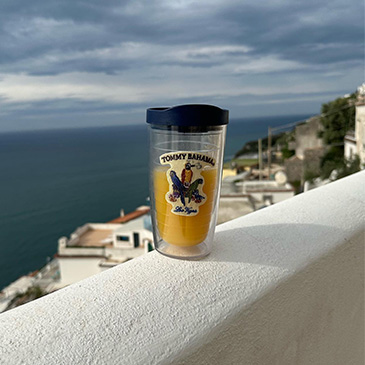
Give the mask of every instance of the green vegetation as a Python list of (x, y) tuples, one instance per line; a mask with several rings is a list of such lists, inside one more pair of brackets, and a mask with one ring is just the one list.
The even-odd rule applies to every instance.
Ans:
[(338, 175), (337, 178), (339, 179), (357, 172), (360, 171), (360, 159), (358, 155), (356, 155), (355, 158), (349, 161), (346, 161), (345, 159), (345, 165), (338, 171)]
[(355, 107), (356, 93), (352, 93), (349, 97), (338, 98), (335, 100), (322, 105), (321, 112), (323, 114), (320, 119), (323, 129), (319, 135), (323, 140), (325, 144), (329, 147), (327, 151), (322, 158), (321, 163), (321, 173), (320, 175), (322, 179), (328, 179), (333, 170), (338, 171), (337, 178), (343, 177), (360, 170), (359, 158), (349, 161), (344, 158), (344, 138), (347, 132), (354, 129), (355, 125)]
[[(240, 150), (236, 152), (235, 157), (237, 157), (246, 154), (254, 153), (258, 153), (258, 140), (253, 140), (255, 141), (250, 141), (245, 144)], [(272, 147), (275, 146), (276, 142), (286, 133), (279, 133), (281, 134), (272, 135)], [(268, 137), (266, 137), (262, 139), (262, 148), (263, 150), (267, 150), (268, 146)]]
[(295, 154), (295, 150), (290, 150), (286, 147), (284, 147), (281, 152), (282, 152), (282, 156), (283, 160), (289, 159), (291, 157)]
[(28, 290), (24, 293), (18, 293), (12, 300), (9, 304), (6, 310), (8, 310), (29, 302), (35, 299), (39, 298), (43, 296), (47, 293), (42, 290), (39, 286), (35, 286), (28, 288)]
[(337, 170), (342, 169), (345, 164), (345, 162), (343, 150), (343, 146), (331, 146), (322, 158), (320, 166), (321, 174), (320, 174), (322, 179), (327, 179), (330, 175), (333, 170)]
[(275, 147), (280, 146), (281, 151), (283, 160), (285, 160), (291, 157), (295, 154), (295, 150), (290, 150), (289, 147), (289, 143), (295, 141), (295, 132), (293, 129), (293, 131), (282, 133), (276, 141), (275, 143)]
[(335, 149), (339, 147), (332, 147), (322, 160), (321, 165), (321, 178), (325, 179), (329, 178), (333, 170), (337, 171), (336, 180), (354, 173), (360, 171), (360, 158), (356, 155), (354, 159), (350, 160), (346, 160), (343, 156), (341, 157), (338, 156), (338, 152)]
[(291, 184), (293, 187), (295, 191), (295, 195), (299, 194), (301, 191), (301, 181), (299, 180), (294, 180), (296, 181), (292, 181)]
[(323, 127), (323, 131), (321, 131), (319, 136), (323, 139), (324, 143), (328, 145), (341, 144), (343, 143), (345, 135), (349, 130), (354, 129), (355, 123), (355, 107), (354, 103), (356, 99), (356, 93), (354, 93), (348, 98), (343, 97), (322, 105), (321, 112), (323, 116), (321, 116), (320, 120)]
[(324, 155), (321, 163), (322, 177), (328, 177), (331, 171), (335, 169), (341, 169), (346, 163), (344, 160), (344, 148), (343, 144), (345, 135), (349, 130), (354, 129), (355, 123), (355, 109), (354, 102), (356, 98), (356, 93), (347, 98), (338, 98), (335, 100), (322, 105), (321, 111), (322, 115), (320, 119), (323, 129), (318, 135), (323, 139), (324, 143), (330, 147), (326, 154)]
[(237, 158), (233, 159), (231, 161), (225, 162), (223, 167), (227, 169), (230, 168), (250, 167), (254, 165), (258, 164), (258, 159), (248, 159)]
[(305, 170), (304, 173), (304, 181), (308, 181), (312, 183), (314, 179), (319, 177), (320, 176), (319, 174), (314, 172), (310, 170)]
[[(294, 131), (284, 132), (278, 134), (272, 135), (272, 151), (276, 150), (278, 146), (282, 153), (283, 159), (284, 160), (289, 158), (295, 154), (295, 151), (289, 149), (289, 143), (295, 140)], [(253, 140), (255, 141), (250, 141), (245, 144), (235, 155), (236, 158), (242, 155), (247, 154), (254, 153), (258, 153), (258, 140)], [(267, 152), (268, 146), (268, 137), (262, 138), (262, 150)], [(237, 161), (236, 160), (231, 161)]]
[[(360, 162), (358, 156), (349, 161), (344, 158), (344, 138), (347, 133), (355, 128), (355, 102), (358, 94), (354, 93), (347, 97), (338, 98), (322, 105), (321, 110), (320, 121), (322, 129), (319, 133), (319, 137), (323, 139), (326, 151), (321, 159), (319, 168), (305, 167), (304, 176), (304, 181), (312, 181), (316, 178), (328, 179), (333, 171), (336, 170), (336, 177), (341, 178), (356, 172), (360, 170)], [(295, 131), (293, 131), (272, 135), (272, 151), (280, 150), (282, 154), (282, 160), (284, 161), (294, 155), (295, 151), (289, 149), (291, 142), (295, 141)], [(240, 166), (249, 166), (257, 163), (257, 160), (239, 159), (237, 157), (258, 152), (258, 141), (254, 140), (246, 143), (235, 155), (235, 159), (229, 162), (225, 163), (224, 168), (230, 167), (233, 162)], [(262, 147), (263, 151), (267, 151), (268, 147), (268, 137), (262, 138)]]

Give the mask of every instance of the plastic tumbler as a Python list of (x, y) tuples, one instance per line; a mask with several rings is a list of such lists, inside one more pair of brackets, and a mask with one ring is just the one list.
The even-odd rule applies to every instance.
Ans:
[(228, 111), (212, 105), (205, 105), (194, 104), (169, 107), (147, 109), (147, 122), (150, 128), (150, 188), (151, 212), (155, 249), (166, 256), (183, 259), (197, 259), (208, 255), (211, 251), (218, 209), (226, 130), (228, 122)]

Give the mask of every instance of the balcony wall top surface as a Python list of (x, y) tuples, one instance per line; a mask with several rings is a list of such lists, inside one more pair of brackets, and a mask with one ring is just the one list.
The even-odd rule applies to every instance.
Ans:
[[(0, 349), (0, 363), (52, 364), (91, 363), (105, 364), (122, 363), (130, 364), (171, 363), (184, 363), (183, 359), (197, 351), (218, 336), (229, 341), (230, 328), (241, 313), (249, 316), (252, 305), (314, 263), (353, 242), (359, 242), (364, 234), (365, 171), (232, 221), (217, 227), (213, 251), (211, 255), (200, 261), (186, 261), (170, 259), (153, 252), (113, 268), (35, 301), (0, 315), (0, 332), (3, 340)], [(290, 297), (290, 293), (280, 296), (273, 305), (281, 306)], [(246, 333), (256, 333), (255, 324), (247, 320)], [(308, 277), (306, 285), (310, 288), (316, 286), (315, 279)], [(263, 326), (262, 331), (270, 331)]]

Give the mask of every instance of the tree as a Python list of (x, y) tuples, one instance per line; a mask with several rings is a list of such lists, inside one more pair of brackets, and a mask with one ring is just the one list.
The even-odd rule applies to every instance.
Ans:
[[(253, 140), (255, 141), (250, 141), (246, 143), (245, 144), (240, 150), (235, 153), (235, 157), (238, 157), (245, 154), (256, 153), (258, 152), (258, 140)], [(272, 147), (274, 147), (279, 138), (281, 138), (284, 134), (285, 133), (281, 133), (273, 135), (272, 136)], [(262, 149), (265, 150), (268, 148), (268, 137), (264, 137), (266, 138), (262, 138)]]
[(357, 95), (354, 93), (347, 97), (338, 98), (335, 100), (322, 105), (321, 111), (322, 115), (320, 119), (323, 129), (319, 134), (319, 136), (329, 148), (323, 157), (321, 163), (321, 174), (322, 178), (328, 178), (330, 174), (333, 170), (341, 171), (345, 171), (346, 162), (344, 158), (344, 138), (347, 132), (355, 127), (355, 102)]
[(356, 99), (356, 92), (347, 97), (339, 98), (326, 104), (323, 104), (321, 110), (322, 115), (320, 119), (324, 130), (320, 133), (320, 137), (323, 138), (324, 143), (328, 145), (340, 144), (344, 142), (344, 137), (349, 130), (354, 129), (355, 123), (355, 109), (354, 102)]
[(322, 157), (320, 169), (321, 169), (321, 175), (322, 179), (328, 179), (331, 174), (333, 170), (335, 170), (339, 171), (344, 169), (346, 164), (343, 153), (343, 149), (342, 146), (333, 146), (329, 148), (329, 149), (323, 157)]

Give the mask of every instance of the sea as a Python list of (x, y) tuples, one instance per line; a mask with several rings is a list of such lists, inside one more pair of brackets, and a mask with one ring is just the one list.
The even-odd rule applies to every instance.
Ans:
[[(148, 205), (148, 132), (146, 124), (91, 128), (0, 133), (0, 290), (18, 278), (43, 267), (56, 253), (58, 239), (63, 236), (68, 236), (78, 227), (88, 222), (106, 222), (119, 216), (121, 208), (127, 213), (134, 210), (141, 205)], [(228, 126), (225, 153), (225, 160), (229, 160), (246, 142), (265, 137), (269, 126), (274, 127), (306, 119), (310, 115), (292, 115), (271, 117), (236, 119), (232, 119)]]

